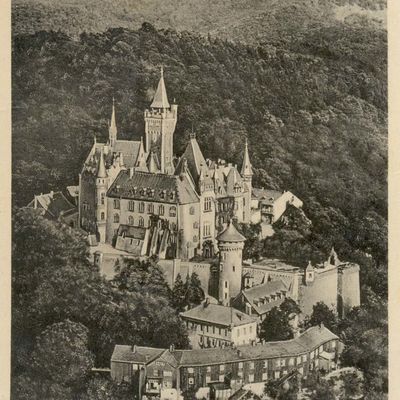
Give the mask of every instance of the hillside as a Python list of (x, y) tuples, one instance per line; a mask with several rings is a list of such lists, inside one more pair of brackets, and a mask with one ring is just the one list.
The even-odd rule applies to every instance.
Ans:
[(137, 29), (146, 21), (159, 28), (191, 31), (249, 43), (285, 40), (317, 26), (333, 26), (339, 21), (347, 21), (352, 25), (371, 26), (382, 29), (386, 28), (386, 0), (287, 0), (283, 2), (278, 0), (225, 0), (218, 1), (204, 0), (122, 0), (118, 1), (102, 0), (100, 8), (95, 0), (80, 1), (76, 0), (63, 1), (59, 0), (13, 0), (13, 34), (30, 33), (41, 30), (60, 30), (72, 36), (77, 36), (82, 32), (103, 32), (109, 28), (118, 27)]
[(139, 138), (143, 133), (143, 110), (147, 107), (159, 75), (159, 66), (163, 63), (170, 98), (176, 98), (179, 105), (179, 115), (175, 138), (175, 148), (178, 154), (182, 151), (193, 125), (206, 157), (223, 158), (240, 164), (244, 140), (248, 137), (255, 173), (255, 185), (292, 190), (305, 201), (307, 215), (316, 223), (315, 232), (322, 251), (328, 251), (333, 242), (345, 254), (350, 254), (352, 249), (361, 249), (373, 255), (383, 263), (386, 259), (386, 166), (387, 162), (386, 57), (386, 35), (377, 31), (340, 25), (311, 31), (296, 41), (273, 46), (253, 47), (200, 37), (187, 32), (157, 31), (147, 23), (138, 31), (118, 29), (95, 35), (84, 34), (77, 42), (60, 33), (39, 33), (15, 38), (13, 52), (13, 181), (14, 204), (21, 205), (28, 203), (34, 194), (76, 183), (81, 166), (95, 135), (100, 140), (106, 140), (112, 97), (116, 97), (118, 126), (122, 137)]

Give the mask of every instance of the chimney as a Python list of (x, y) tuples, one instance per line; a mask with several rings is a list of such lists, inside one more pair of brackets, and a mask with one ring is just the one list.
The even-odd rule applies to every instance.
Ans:
[(169, 350), (170, 352), (174, 352), (175, 349), (174, 344), (171, 344), (169, 348)]
[(242, 355), (242, 353), (240, 349), (237, 349), (237, 353), (238, 357), (241, 357)]
[(319, 324), (320, 329), (324, 328), (324, 323), (322, 322), (320, 322), (320, 326)]
[(133, 347), (133, 353), (136, 353), (137, 349), (137, 347), (135, 344)]
[(129, 169), (129, 175), (130, 179), (132, 179), (134, 171), (134, 169), (135, 168), (131, 167)]
[(54, 192), (52, 189), (50, 192), (50, 196), (53, 200)]

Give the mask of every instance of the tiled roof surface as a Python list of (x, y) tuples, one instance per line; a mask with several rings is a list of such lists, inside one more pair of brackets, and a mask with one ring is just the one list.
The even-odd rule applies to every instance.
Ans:
[(197, 194), (190, 184), (187, 176), (178, 177), (178, 176), (162, 174), (154, 174), (143, 172), (135, 171), (131, 178), (128, 171), (121, 171), (111, 186), (107, 193), (108, 196), (126, 198), (130, 199), (156, 201), (173, 204), (183, 204), (194, 203), (199, 200)]
[(256, 321), (253, 318), (246, 314), (231, 307), (228, 307), (216, 304), (207, 304), (203, 303), (196, 307), (185, 312), (181, 313), (182, 318), (186, 318), (193, 319), (206, 322), (217, 325), (230, 326), (230, 325), (237, 326), (254, 322)]
[[(77, 211), (76, 207), (68, 201), (62, 192), (51, 192), (49, 193), (35, 196), (37, 202), (37, 206), (44, 209), (52, 217), (57, 218), (62, 215), (70, 214)], [(35, 199), (28, 204), (28, 207), (35, 207)]]
[(252, 188), (252, 197), (257, 199), (261, 201), (264, 201), (271, 204), (280, 197), (281, 197), (283, 193), (281, 191), (265, 189), (256, 188)]
[(136, 351), (134, 352), (132, 346), (128, 345), (116, 345), (112, 354), (111, 361), (120, 361), (131, 362), (146, 363), (150, 362), (163, 353), (165, 349), (156, 348), (148, 347), (136, 346)]
[(123, 155), (123, 159), (125, 167), (129, 168), (135, 166), (139, 152), (140, 146), (140, 141), (117, 140), (114, 147), (113, 151), (117, 153), (121, 152)]
[(264, 314), (272, 309), (273, 307), (278, 306), (284, 301), (283, 297), (280, 299), (278, 298), (264, 304), (264, 303), (257, 302), (258, 299), (275, 294), (282, 291), (286, 291), (289, 289), (282, 280), (277, 280), (275, 281), (270, 281), (263, 284), (257, 285), (251, 288), (243, 290), (242, 293), (250, 303), (255, 310), (260, 315)]
[(196, 139), (193, 136), (189, 141), (189, 142), (176, 168), (177, 172), (180, 168), (180, 164), (183, 163), (183, 160), (186, 159), (188, 168), (193, 179), (197, 182), (200, 175), (201, 168), (208, 171), (207, 164)]
[(238, 231), (232, 223), (229, 223), (226, 229), (220, 233), (217, 237), (217, 240), (221, 242), (243, 242), (247, 239), (242, 235)]
[[(331, 340), (339, 339), (338, 337), (323, 326), (315, 326), (310, 328), (298, 337), (290, 340), (278, 342), (266, 342), (265, 344), (249, 345), (243, 345), (236, 348), (219, 348), (205, 349), (183, 350), (173, 350), (171, 353), (176, 360), (179, 366), (191, 366), (220, 364), (245, 360), (267, 359), (271, 358), (288, 357), (294, 356), (308, 352)], [(112, 357), (111, 361), (131, 362), (150, 362), (164, 353), (165, 349), (160, 349), (144, 347), (137, 347), (134, 353), (131, 346), (126, 346), (116, 345)]]
[(124, 233), (126, 237), (143, 240), (145, 236), (146, 232), (146, 228), (142, 227), (136, 227), (128, 225), (122, 224), (120, 224), (118, 231), (118, 236), (120, 236)]
[(158, 84), (155, 95), (154, 96), (153, 101), (151, 105), (152, 108), (169, 108), (170, 106), (168, 99), (164, 81), (163, 74), (161, 74), (161, 77), (158, 83)]

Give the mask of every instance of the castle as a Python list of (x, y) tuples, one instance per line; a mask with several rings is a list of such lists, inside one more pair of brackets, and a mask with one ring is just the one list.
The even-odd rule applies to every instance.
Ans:
[(80, 227), (97, 237), (98, 242), (111, 244), (117, 249), (139, 256), (157, 255), (161, 260), (174, 258), (189, 259), (197, 255), (211, 258), (216, 250), (216, 235), (224, 229), (228, 221), (233, 218), (240, 223), (273, 223), (283, 214), (289, 203), (300, 208), (303, 202), (291, 193), (252, 188), (252, 172), (247, 140), (244, 144), (242, 165), (239, 172), (237, 166), (223, 160), (213, 161), (205, 159), (193, 132), (184, 152), (179, 159), (174, 156), (173, 138), (178, 116), (178, 105), (169, 103), (162, 70), (161, 75), (150, 109), (144, 111), (145, 137), (139, 141), (123, 140), (118, 139), (115, 106), (113, 102), (108, 143), (94, 143), (86, 159), (79, 177), (79, 197), (78, 206)]

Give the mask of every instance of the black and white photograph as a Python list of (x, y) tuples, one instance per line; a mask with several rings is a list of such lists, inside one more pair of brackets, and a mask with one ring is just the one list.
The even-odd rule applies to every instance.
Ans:
[(388, 400), (388, 390), (388, 14), (385, 0), (11, 0), (11, 329), (10, 400)]

